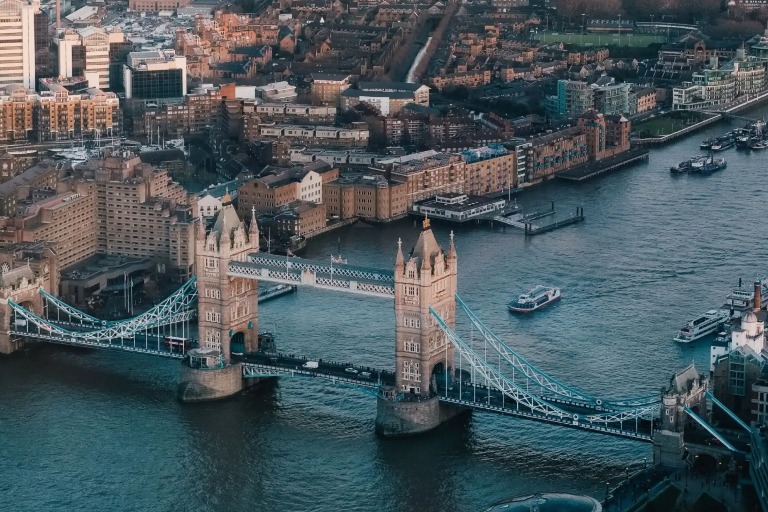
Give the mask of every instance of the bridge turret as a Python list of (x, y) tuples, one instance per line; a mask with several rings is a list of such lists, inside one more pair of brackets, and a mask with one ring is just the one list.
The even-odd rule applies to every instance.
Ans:
[(209, 361), (220, 358), (222, 368), (198, 368), (185, 371), (180, 388), (180, 395), (183, 400), (193, 401), (220, 398), (238, 392), (243, 386), (239, 368), (230, 368), (231, 352), (252, 352), (258, 349), (258, 284), (256, 280), (229, 276), (228, 271), (230, 261), (245, 261), (250, 253), (257, 252), (259, 247), (258, 229), (253, 218), (249, 229), (239, 218), (227, 195), (211, 229), (207, 234), (199, 232), (196, 241), (196, 261), (197, 269), (199, 348), (190, 351), (190, 361), (199, 355), (201, 360), (205, 360), (205, 366), (210, 366)]
[(439, 245), (431, 229), (429, 220), (425, 218), (422, 231), (404, 267), (397, 262), (403, 255), (399, 244), (395, 270), (395, 293), (397, 386), (399, 391), (429, 397), (437, 391), (433, 376), (438, 373), (445, 377), (444, 373), (453, 367), (453, 347), (447, 344), (444, 334), (435, 324), (429, 311), (430, 307), (434, 308), (449, 325), (453, 326), (455, 321), (456, 265), (456, 255), (449, 264), (443, 249)]
[(450, 383), (453, 377), (454, 349), (434, 320), (430, 312), (431, 307), (452, 327), (455, 323), (455, 296), (457, 289), (457, 257), (455, 247), (451, 240), (451, 254), (447, 255), (439, 245), (431, 229), (429, 220), (425, 218), (418, 240), (407, 259), (403, 255), (400, 240), (394, 268), (394, 300), (396, 327), (395, 343), (396, 368), (395, 389), (384, 389), (379, 402), (376, 425), (377, 431), (383, 435), (396, 435), (411, 434), (428, 431), (458, 412), (441, 404), (436, 396), (439, 387)]
[(684, 448), (684, 433), (686, 425), (693, 422), (685, 410), (687, 408), (702, 417), (706, 417), (707, 413), (706, 397), (707, 385), (707, 379), (697, 371), (695, 366), (692, 362), (689, 366), (675, 373), (670, 380), (669, 386), (661, 391), (660, 421), (654, 436), (654, 455), (657, 462), (667, 465), (679, 465)]

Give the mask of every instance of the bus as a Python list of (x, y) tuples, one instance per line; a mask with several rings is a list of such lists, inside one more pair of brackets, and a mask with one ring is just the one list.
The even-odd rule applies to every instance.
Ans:
[(190, 343), (188, 339), (186, 338), (171, 336), (166, 336), (164, 339), (164, 345), (168, 348), (170, 352), (180, 352), (184, 353), (188, 350)]

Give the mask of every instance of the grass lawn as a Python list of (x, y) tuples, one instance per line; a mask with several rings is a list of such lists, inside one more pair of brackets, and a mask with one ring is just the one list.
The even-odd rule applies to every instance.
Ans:
[(645, 47), (654, 43), (664, 43), (667, 41), (666, 37), (661, 35), (641, 34), (636, 35), (622, 34), (620, 39), (618, 34), (612, 34), (606, 33), (598, 34), (586, 33), (588, 34), (553, 32), (538, 32), (535, 36), (535, 38), (546, 44), (560, 42), (568, 44), (575, 44), (583, 46), (622, 46)]
[(700, 121), (706, 118), (705, 114), (692, 113), (688, 116), (684, 117), (673, 117), (669, 114), (659, 116), (643, 121), (637, 123), (633, 123), (632, 130), (639, 137), (662, 137)]

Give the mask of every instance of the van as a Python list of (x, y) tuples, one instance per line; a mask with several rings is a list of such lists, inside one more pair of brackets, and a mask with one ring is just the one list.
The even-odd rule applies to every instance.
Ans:
[(302, 365), (303, 368), (308, 369), (318, 369), (319, 365), (320, 364), (316, 361), (308, 361)]
[(364, 372), (366, 371), (362, 372), (361, 371), (360, 376), (363, 378), (369, 378), (371, 377), (371, 373), (369, 372)]

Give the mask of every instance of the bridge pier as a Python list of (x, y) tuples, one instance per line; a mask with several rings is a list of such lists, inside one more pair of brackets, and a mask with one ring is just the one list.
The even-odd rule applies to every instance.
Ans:
[(653, 433), (653, 455), (654, 465), (659, 465), (674, 468), (682, 467), (685, 463), (683, 459), (684, 451), (684, 436), (682, 432), (677, 432), (665, 430), (660, 430)]
[(0, 354), (7, 355), (19, 350), (23, 347), (23, 342), (20, 340), (14, 340), (10, 334), (5, 332), (0, 332)]
[(383, 437), (400, 437), (416, 435), (428, 432), (436, 428), (445, 422), (461, 414), (470, 412), (470, 410), (446, 404), (440, 403), (438, 397), (424, 398), (414, 394), (413, 400), (408, 400), (406, 394), (404, 399), (396, 401), (392, 399), (385, 389), (377, 398), (377, 414), (375, 422), (375, 433)]
[(239, 393), (244, 389), (244, 380), (242, 376), (242, 366), (239, 362), (222, 368), (210, 369), (196, 369), (183, 363), (177, 391), (179, 401), (187, 403), (213, 401), (223, 399)]

